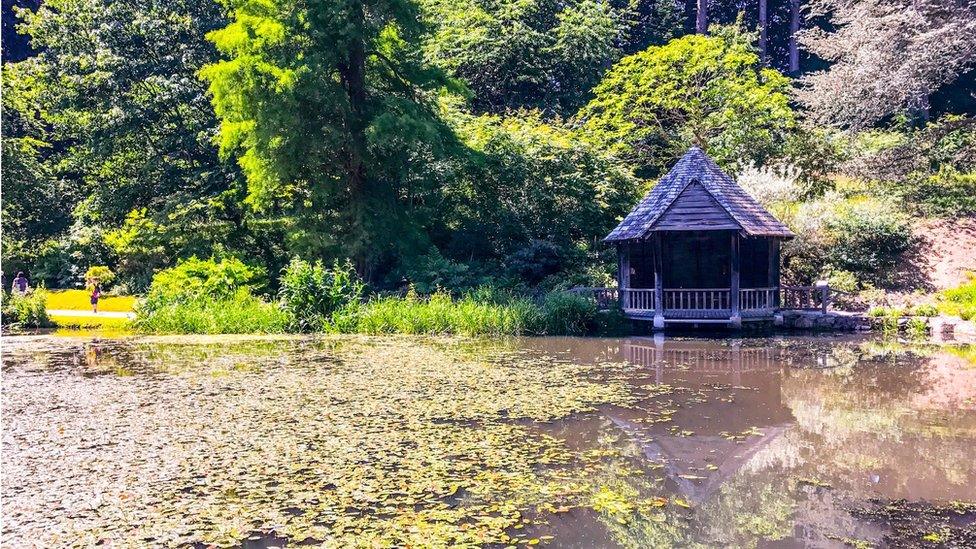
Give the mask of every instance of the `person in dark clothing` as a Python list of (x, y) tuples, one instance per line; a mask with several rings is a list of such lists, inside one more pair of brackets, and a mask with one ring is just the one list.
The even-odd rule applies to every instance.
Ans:
[(26, 294), (29, 289), (28, 279), (25, 277), (23, 272), (18, 272), (16, 277), (13, 281), (12, 288), (12, 292), (17, 292), (22, 295)]
[(94, 282), (93, 284), (90, 302), (93, 308), (93, 313), (97, 313), (98, 300), (100, 299), (101, 294), (100, 285), (98, 282)]

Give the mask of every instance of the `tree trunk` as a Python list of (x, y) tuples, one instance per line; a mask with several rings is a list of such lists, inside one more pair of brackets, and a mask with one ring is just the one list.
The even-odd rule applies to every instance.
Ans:
[(768, 41), (768, 27), (767, 4), (767, 0), (758, 0), (759, 6), (759, 10), (758, 21), (760, 29), (759, 46), (761, 62), (766, 65), (768, 61), (767, 47)]
[(350, 252), (359, 269), (366, 263), (365, 252), (365, 233), (367, 185), (364, 157), (366, 146), (365, 132), (367, 125), (366, 115), (365, 50), (365, 14), (362, 2), (353, 0), (350, 6), (350, 22), (356, 26), (358, 33), (348, 40), (348, 58), (339, 67), (349, 106), (348, 132), (346, 148), (346, 180), (349, 203), (350, 225)]
[(697, 34), (703, 34), (707, 33), (708, 27), (708, 0), (697, 0), (697, 7), (696, 30)]
[(800, 67), (799, 64), (799, 56), (797, 35), (800, 29), (800, 0), (790, 0), (791, 17), (790, 28), (789, 51), (789, 70), (791, 74), (795, 76), (799, 74)]

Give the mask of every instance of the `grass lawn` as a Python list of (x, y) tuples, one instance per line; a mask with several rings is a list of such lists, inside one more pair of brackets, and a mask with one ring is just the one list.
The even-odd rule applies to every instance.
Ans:
[(58, 328), (67, 329), (99, 329), (103, 328), (122, 329), (128, 329), (132, 321), (126, 318), (110, 317), (87, 317), (56, 315), (49, 315), (49, 319), (56, 324)]
[[(56, 310), (91, 310), (89, 290), (75, 289), (67, 290), (49, 290), (46, 308)], [(124, 312), (132, 312), (135, 301), (135, 296), (112, 296), (104, 293), (98, 304), (99, 311)]]

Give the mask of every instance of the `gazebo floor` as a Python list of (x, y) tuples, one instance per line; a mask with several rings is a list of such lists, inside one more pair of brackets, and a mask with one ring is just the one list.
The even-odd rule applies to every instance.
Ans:
[[(730, 309), (700, 309), (696, 310), (690, 309), (664, 309), (663, 314), (665, 324), (733, 324), (732, 312)], [(773, 320), (777, 311), (773, 309), (752, 309), (740, 311), (740, 318), (742, 322)], [(654, 321), (655, 311), (647, 309), (623, 309), (624, 316), (630, 320)]]

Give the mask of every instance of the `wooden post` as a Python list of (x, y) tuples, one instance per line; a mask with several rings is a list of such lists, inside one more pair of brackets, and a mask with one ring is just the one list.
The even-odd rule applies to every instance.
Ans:
[(618, 275), (619, 297), (619, 301), (623, 309), (631, 308), (631, 296), (629, 291), (630, 285), (630, 245), (628, 241), (622, 244), (618, 244), (619, 270)]
[(656, 232), (652, 234), (654, 281), (654, 307), (655, 313), (653, 323), (654, 330), (659, 330), (664, 329), (665, 325), (663, 311), (664, 302), (663, 285), (663, 248), (660, 233)]
[(825, 283), (820, 286), (821, 300), (821, 312), (825, 315), (827, 312), (830, 295), (829, 284)]
[(730, 294), (731, 314), (730, 323), (732, 327), (737, 328), (741, 327), (740, 298), (739, 294), (740, 286), (740, 248), (739, 235), (733, 231), (731, 238), (731, 282)]

